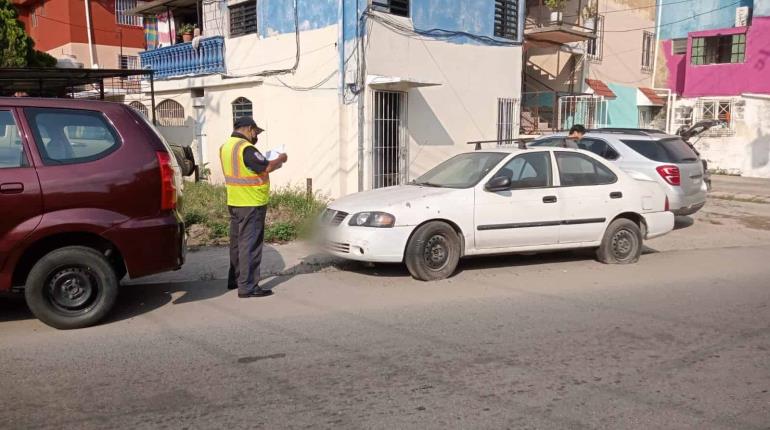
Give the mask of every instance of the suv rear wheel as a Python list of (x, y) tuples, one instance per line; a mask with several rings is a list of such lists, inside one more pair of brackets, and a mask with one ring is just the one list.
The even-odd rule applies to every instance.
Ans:
[(75, 329), (94, 325), (104, 318), (114, 305), (117, 297), (118, 281), (115, 271), (105, 256), (90, 248), (84, 247), (66, 247), (51, 252), (39, 260), (33, 267), (28, 277), (25, 289), (26, 302), (33, 314), (44, 323), (58, 329)]
[(642, 236), (640, 228), (636, 223), (628, 219), (620, 218), (615, 220), (610, 224), (605, 232), (602, 242), (597, 252), (597, 257), (600, 262), (607, 264), (629, 264), (637, 262), (642, 252)]

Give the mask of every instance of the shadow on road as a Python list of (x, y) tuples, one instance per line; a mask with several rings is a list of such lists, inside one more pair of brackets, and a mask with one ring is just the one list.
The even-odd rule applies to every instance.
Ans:
[(12, 295), (4, 295), (0, 296), (0, 322), (20, 321), (23, 320), (34, 319), (34, 317), (27, 307), (24, 298), (23, 294), (14, 294)]
[(683, 229), (690, 227), (694, 224), (694, 220), (692, 217), (688, 216), (676, 216), (675, 219), (674, 230), (678, 230)]
[[(581, 249), (568, 251), (532, 254), (511, 254), (492, 256), (481, 256), (462, 259), (454, 276), (467, 271), (479, 271), (498, 268), (532, 266), (582, 261), (596, 261), (596, 255), (594, 249)], [(350, 262), (335, 265), (338, 269), (368, 276), (385, 277), (411, 277), (404, 264), (374, 264)], [(643, 255), (658, 253), (655, 249), (644, 246)]]

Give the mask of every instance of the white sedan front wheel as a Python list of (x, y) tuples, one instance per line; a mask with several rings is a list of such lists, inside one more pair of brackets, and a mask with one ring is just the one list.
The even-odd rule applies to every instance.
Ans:
[(444, 222), (434, 221), (420, 226), (411, 237), (407, 245), (405, 256), (405, 262), (410, 273), (416, 280), (430, 281), (444, 279), (452, 275), (456, 270), (460, 256), (460, 240), (454, 229)]

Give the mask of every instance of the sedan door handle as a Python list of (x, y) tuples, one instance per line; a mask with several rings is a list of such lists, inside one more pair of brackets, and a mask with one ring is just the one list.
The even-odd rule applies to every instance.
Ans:
[(623, 197), (623, 196), (622, 192), (611, 192), (610, 194), (610, 198), (613, 199), (619, 199)]
[(557, 197), (555, 196), (546, 196), (542, 198), (543, 203), (556, 203), (557, 201)]
[(22, 183), (5, 183), (0, 185), (0, 193), (5, 194), (18, 194), (24, 192), (24, 187)]

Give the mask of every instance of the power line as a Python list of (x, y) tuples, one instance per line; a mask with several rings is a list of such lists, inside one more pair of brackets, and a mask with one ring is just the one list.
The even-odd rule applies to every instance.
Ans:
[(660, 27), (677, 24), (683, 22), (688, 21), (697, 17), (705, 15), (721, 10), (733, 7), (741, 3), (740, 0), (730, 4), (722, 7), (697, 14), (695, 14), (690, 17), (676, 21), (671, 22), (651, 27), (645, 27), (630, 29), (609, 31), (611, 30), (604, 30), (605, 33), (624, 33), (634, 31), (653, 29)]

